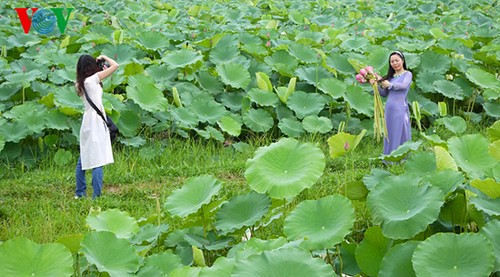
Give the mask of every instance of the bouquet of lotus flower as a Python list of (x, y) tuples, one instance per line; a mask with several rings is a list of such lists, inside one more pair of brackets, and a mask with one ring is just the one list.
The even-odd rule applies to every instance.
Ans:
[(360, 83), (365, 83), (369, 82), (372, 86), (374, 91), (374, 134), (378, 143), (382, 137), (388, 138), (386, 125), (385, 122), (384, 108), (378, 88), (378, 82), (381, 78), (378, 74), (373, 72), (373, 67), (369, 66), (365, 66), (367, 67), (360, 69), (359, 74), (356, 75), (356, 80)]

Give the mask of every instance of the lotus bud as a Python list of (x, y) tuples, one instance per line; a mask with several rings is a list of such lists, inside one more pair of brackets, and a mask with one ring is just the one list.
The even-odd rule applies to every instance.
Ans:
[(373, 74), (373, 67), (371, 66), (366, 66), (366, 71), (369, 73)]
[(271, 42), (269, 41), (266, 42), (266, 47), (271, 47)]
[(347, 151), (350, 149), (350, 144), (346, 141), (344, 145), (344, 150)]
[(359, 73), (363, 76), (366, 76), (367, 72), (366, 69), (362, 68), (364, 69), (360, 69)]
[(355, 77), (358, 82), (362, 83), (366, 82), (365, 78), (360, 74), (357, 74), (356, 77)]

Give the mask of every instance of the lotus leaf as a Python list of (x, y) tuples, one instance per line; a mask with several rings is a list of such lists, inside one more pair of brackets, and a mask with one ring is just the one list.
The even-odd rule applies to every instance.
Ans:
[(286, 136), (291, 137), (300, 137), (305, 131), (303, 127), (301, 122), (294, 118), (284, 118), (279, 122), (278, 126), (279, 128)]
[(4, 113), (3, 116), (6, 118), (12, 119), (17, 122), (23, 125), (25, 129), (27, 129), (28, 134), (32, 134), (41, 132), (45, 128), (47, 120), (45, 114), (48, 112), (45, 106), (35, 103), (37, 102), (30, 101), (20, 105), (14, 106), (11, 110)]
[(0, 276), (41, 276), (45, 277), (56, 276), (70, 276), (74, 273), (72, 265), (73, 260), (71, 252), (64, 246), (58, 243), (38, 244), (24, 237), (21, 237), (12, 239), (0, 244), (0, 261), (2, 265), (0, 268)]
[(306, 81), (308, 84), (312, 85), (317, 86), (320, 80), (326, 78), (330, 78), (333, 76), (327, 70), (322, 67), (317, 67), (312, 66), (308, 67), (299, 67), (295, 72), (297, 76), (300, 80)]
[(495, 258), (493, 254), (493, 248), (490, 242), (483, 235), (475, 233), (463, 233), (459, 235), (451, 233), (438, 233), (428, 238), (419, 244), (415, 250), (412, 258), (413, 266), (417, 276), (487, 276), (492, 272)]
[(390, 239), (384, 237), (379, 226), (374, 226), (368, 228), (365, 232), (363, 241), (359, 244), (355, 251), (355, 257), (359, 267), (362, 271), (370, 276), (377, 276), (383, 259), (386, 254), (389, 250), (393, 243)]
[(126, 89), (128, 98), (133, 100), (136, 103), (142, 108), (146, 110), (151, 112), (162, 111), (166, 110), (167, 106), (167, 99), (163, 95), (162, 91), (157, 88), (154, 81), (151, 77), (144, 75), (135, 75), (128, 78), (129, 84)]
[(499, 116), (500, 118), (500, 104), (492, 102), (486, 102), (482, 104), (482, 105), (487, 115), (498, 118)]
[(274, 123), (274, 120), (269, 112), (265, 110), (261, 109), (250, 109), (248, 112), (243, 114), (243, 123), (249, 127), (252, 130), (256, 132), (266, 132), (273, 127)]
[(308, 93), (301, 91), (297, 91), (288, 97), (287, 105), (291, 110), (295, 111), (296, 116), (301, 119), (309, 115), (317, 115), (324, 107), (326, 103), (325, 99), (321, 95), (313, 93)]
[(420, 180), (409, 174), (407, 177), (390, 177), (385, 179), (381, 183), (371, 190), (367, 197), (367, 206), (370, 211), (375, 224), (380, 224), (383, 232), (384, 236), (395, 239), (408, 239), (425, 230), (427, 226), (437, 219), (440, 209), (444, 202), (444, 196), (441, 190), (435, 187), (419, 184)]
[(81, 243), (81, 251), (90, 264), (95, 265), (100, 272), (107, 272), (112, 277), (135, 273), (139, 268), (139, 257), (130, 243), (125, 239), (117, 238), (113, 233), (106, 231), (102, 231), (98, 232), (92, 232), (85, 235)]
[[(365, 175), (363, 178), (363, 182), (368, 189), (371, 190), (376, 186), (382, 182), (383, 182), (386, 177), (393, 176), (391, 173), (385, 170), (377, 168), (373, 168), (370, 175)], [(402, 174), (403, 178), (407, 176)]]
[(211, 124), (215, 124), (218, 121), (224, 116), (228, 114), (224, 106), (214, 100), (210, 100), (208, 101), (204, 99), (195, 99), (187, 109), (195, 115), (196, 115), (200, 122), (207, 122)]
[(236, 261), (233, 272), (231, 276), (236, 277), (253, 277), (257, 276), (264, 277), (289, 276), (301, 276), (316, 277), (337, 276), (331, 267), (318, 258), (312, 258), (309, 252), (293, 248), (288, 249), (284, 248), (278, 250), (266, 251), (260, 254), (251, 256), (247, 259), (241, 259)]
[(276, 94), (265, 91), (257, 88), (253, 88), (247, 93), (251, 100), (258, 104), (262, 106), (267, 106), (276, 107), (278, 103), (279, 100)]
[(398, 162), (404, 159), (411, 151), (415, 151), (419, 148), (422, 143), (422, 141), (415, 141), (417, 142), (411, 141), (407, 141), (401, 145), (395, 150), (390, 153), (390, 154), (381, 156), (380, 159), (387, 161), (394, 162)]
[(347, 51), (360, 51), (370, 43), (368, 39), (364, 37), (353, 37), (346, 40), (341, 43), (340, 47), (346, 50)]
[(426, 175), (423, 179), (424, 181), (428, 181), (431, 185), (435, 187), (440, 188), (445, 196), (453, 192), (461, 185), (462, 185), (465, 180), (463, 173), (448, 169), (444, 169), (446, 170), (437, 171)]
[(145, 257), (144, 261), (144, 265), (139, 272), (140, 274), (145, 270), (152, 267), (160, 270), (161, 274), (167, 275), (174, 270), (183, 266), (181, 262), (181, 259), (170, 250), (168, 250), (161, 253), (155, 254)]
[(453, 117), (447, 117), (439, 119), (435, 121), (438, 124), (444, 124), (447, 129), (456, 134), (459, 134), (464, 133), (467, 127), (466, 122), (462, 117), (455, 116)]
[(344, 97), (345, 99), (353, 109), (362, 114), (369, 116), (373, 116), (373, 98), (367, 93), (365, 93), (361, 87), (352, 85), (348, 85)]
[(169, 40), (163, 34), (159, 32), (149, 31), (145, 31), (140, 33), (136, 37), (141, 46), (145, 47), (146, 49), (157, 50), (161, 50), (166, 49), (169, 45)]
[(488, 150), (489, 150), (488, 153), (493, 157), (498, 160), (500, 160), (500, 141), (497, 140), (489, 145)]
[(214, 196), (218, 193), (222, 186), (221, 182), (210, 175), (202, 175), (190, 178), (184, 183), (183, 187), (174, 191), (167, 199), (165, 203), (165, 207), (169, 213), (175, 216), (186, 217), (193, 213), (196, 213), (204, 204), (208, 204)]
[(87, 216), (86, 221), (90, 228), (97, 231), (107, 231), (111, 232), (115, 234), (117, 238), (131, 238), (134, 234), (138, 232), (139, 228), (137, 220), (130, 216), (127, 212), (123, 212), (119, 210), (115, 209), (111, 209), (100, 213), (94, 214), (92, 213)]
[(233, 61), (236, 57), (240, 55), (240, 53), (238, 47), (232, 46), (217, 46), (211, 51), (210, 52), (210, 61), (217, 65)]
[(339, 157), (347, 153), (354, 151), (365, 134), (367, 130), (363, 129), (360, 134), (356, 135), (349, 134), (344, 132), (340, 132), (337, 134), (328, 138), (327, 143), (328, 141), (330, 157), (335, 158)]
[(236, 137), (240, 135), (241, 131), (242, 123), (230, 116), (223, 116), (217, 123), (220, 128), (228, 134)]
[(436, 168), (439, 170), (444, 170), (449, 169), (454, 171), (458, 171), (458, 169), (457, 165), (454, 160), (449, 153), (444, 147), (438, 146), (434, 146), (434, 150), (436, 159)]
[(346, 90), (346, 84), (340, 80), (335, 78), (324, 78), (319, 81), (318, 85), (318, 89), (319, 89), (323, 92), (331, 96), (332, 98), (337, 99), (344, 96), (344, 94)]
[(296, 207), (285, 220), (284, 227), (284, 232), (289, 240), (305, 239), (300, 246), (310, 250), (328, 249), (341, 242), (353, 226), (355, 219), (354, 208), (351, 202), (346, 197), (339, 195), (332, 195), (316, 200), (307, 200), (300, 203)]
[(404, 243), (398, 244), (394, 246), (387, 252), (382, 261), (380, 266), (380, 270), (378, 276), (382, 277), (389, 276), (401, 276), (412, 277), (416, 276), (411, 262), (412, 256), (416, 247), (418, 246), (419, 242), (415, 241), (409, 241)]
[(500, 120), (497, 120), (496, 122), (489, 127), (487, 129), (490, 141), (493, 142), (499, 140), (500, 140)]
[(435, 155), (431, 152), (419, 152), (409, 157), (409, 158), (405, 163), (405, 171), (413, 174), (417, 174), (426, 175), (431, 174), (436, 171), (436, 160)]
[(352, 75), (356, 74), (356, 70), (353, 67), (349, 62), (347, 57), (342, 54), (331, 54), (326, 57), (326, 61), (325, 61), (328, 66), (344, 74), (348, 75)]
[(453, 137), (448, 142), (449, 152), (459, 167), (471, 178), (480, 178), (489, 174), (488, 172), (494, 167), (497, 162), (488, 152), (488, 140), (479, 134), (474, 134), (470, 135), (465, 135), (461, 137)]
[(288, 77), (292, 77), (295, 75), (295, 71), (298, 66), (298, 61), (286, 51), (280, 50), (275, 52), (270, 56), (264, 58), (265, 63), (277, 71), (282, 75)]
[(486, 195), (490, 198), (493, 199), (500, 198), (500, 184), (493, 179), (489, 178), (483, 180), (477, 179), (470, 181), (471, 186), (476, 188)]
[(500, 230), (500, 221), (495, 219), (489, 222), (481, 229), (480, 233), (487, 237), (493, 245), (494, 250), (494, 254), (496, 258), (495, 267), (494, 271), (496, 272), (500, 271), (500, 232), (497, 231)]
[[(424, 70), (426, 71), (420, 72), (416, 78), (416, 83), (420, 89), (424, 92), (433, 92), (435, 91), (434, 82), (438, 81), (443, 80), (444, 76), (440, 75), (441, 74), (436, 74), (436, 72), (430, 71)], [(422, 104), (420, 101), (418, 103)]]
[(484, 212), (489, 215), (494, 216), (500, 216), (500, 198), (492, 199), (488, 199), (484, 197), (470, 197), (470, 202), (479, 210)]
[(309, 115), (311, 116), (307, 116), (303, 119), (302, 124), (305, 130), (310, 133), (319, 133), (323, 134), (327, 133), (332, 130), (333, 127), (330, 119), (326, 117), (319, 117), (315, 115)]
[(488, 72), (478, 68), (469, 68), (466, 73), (466, 77), (471, 81), (477, 85), (483, 88), (500, 89), (500, 83), (494, 75)]
[(433, 86), (435, 86), (435, 90), (439, 93), (443, 95), (448, 98), (460, 100), (463, 100), (465, 96), (461, 87), (455, 83), (451, 81), (443, 80), (438, 80), (433, 83)]
[(170, 272), (169, 277), (185, 277), (187, 276), (198, 277), (201, 270), (201, 268), (200, 267), (182, 266), (184, 267), (174, 269), (174, 270)]
[(154, 224), (147, 224), (141, 226), (138, 232), (134, 234), (134, 236), (130, 239), (131, 243), (135, 244), (140, 245), (144, 243), (154, 244), (154, 242), (158, 240), (160, 235), (164, 233), (166, 233), (169, 228), (169, 224), (152, 225)]
[(250, 74), (246, 68), (242, 64), (231, 62), (226, 63), (222, 64), (216, 66), (216, 69), (221, 78), (222, 82), (227, 85), (229, 85), (235, 88), (239, 88), (244, 89), (250, 84), (251, 79)]
[(245, 173), (245, 177), (250, 187), (260, 193), (268, 193), (271, 198), (290, 198), (295, 196), (305, 188), (308, 188), (315, 184), (319, 178), (323, 173), (325, 166), (324, 154), (321, 150), (310, 143), (303, 143), (291, 138), (282, 138), (277, 142), (265, 147), (261, 147), (256, 150), (254, 157), (248, 160)]
[(233, 259), (229, 259), (223, 256), (218, 258), (217, 259), (211, 267), (206, 267), (202, 268), (198, 276), (201, 277), (230, 277), (233, 269), (234, 267), (235, 260)]
[(303, 63), (314, 63), (318, 62), (318, 56), (316, 52), (310, 47), (306, 45), (298, 43), (293, 43), (288, 46), (288, 48), (290, 53), (300, 61)]
[(245, 226), (252, 226), (266, 214), (271, 204), (269, 197), (255, 192), (251, 192), (244, 195), (234, 197), (226, 203), (222, 205), (216, 216), (216, 220), (214, 224), (217, 229), (222, 231), (223, 234), (237, 230)]

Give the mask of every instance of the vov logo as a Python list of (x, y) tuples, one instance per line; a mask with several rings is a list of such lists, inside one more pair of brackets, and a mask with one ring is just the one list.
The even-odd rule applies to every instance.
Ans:
[(70, 15), (74, 8), (66, 8), (66, 18), (63, 14), (64, 8), (55, 8), (45, 9), (31, 8), (31, 18), (29, 17), (27, 12), (29, 8), (15, 8), (23, 28), (25, 34), (28, 34), (32, 26), (38, 33), (46, 35), (54, 31), (56, 24), (61, 34), (64, 34)]

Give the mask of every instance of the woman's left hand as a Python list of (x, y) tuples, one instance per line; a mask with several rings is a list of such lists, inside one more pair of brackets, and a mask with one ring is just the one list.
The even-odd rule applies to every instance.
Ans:
[(385, 80), (381, 82), (381, 87), (385, 89), (389, 87), (390, 86), (390, 82), (386, 80)]

